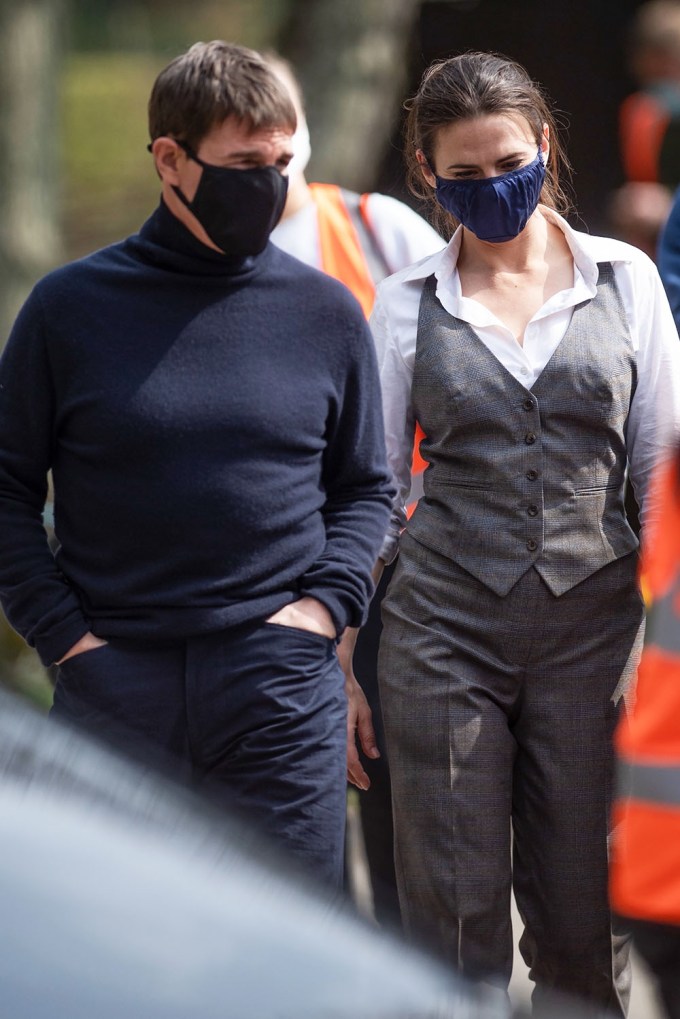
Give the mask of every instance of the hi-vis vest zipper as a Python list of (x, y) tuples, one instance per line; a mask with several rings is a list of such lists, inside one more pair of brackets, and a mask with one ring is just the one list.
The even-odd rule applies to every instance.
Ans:
[(626, 916), (664, 924), (680, 924), (680, 457), (664, 468), (657, 479), (658, 517), (643, 549), (644, 577), (649, 606), (645, 644), (638, 676), (635, 704), (629, 718), (621, 723), (617, 734), (618, 786), (614, 812), (614, 837), (611, 873), (611, 894), (613, 909)]

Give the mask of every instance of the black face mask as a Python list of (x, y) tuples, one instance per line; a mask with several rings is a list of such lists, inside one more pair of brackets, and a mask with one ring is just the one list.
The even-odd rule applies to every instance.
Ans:
[(273, 166), (265, 166), (247, 170), (220, 167), (204, 162), (184, 143), (178, 142), (190, 158), (202, 167), (202, 175), (193, 200), (189, 201), (177, 185), (172, 189), (204, 228), (208, 236), (219, 249), (229, 255), (245, 257), (258, 254), (264, 250), (271, 232), (281, 217), (287, 196), (288, 180)]

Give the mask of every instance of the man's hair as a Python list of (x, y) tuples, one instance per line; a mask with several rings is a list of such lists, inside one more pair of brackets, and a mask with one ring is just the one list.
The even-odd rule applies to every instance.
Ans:
[(231, 117), (253, 129), (284, 126), (294, 131), (296, 127), (296, 114), (289, 95), (278, 77), (259, 53), (244, 47), (217, 40), (208, 43), (198, 42), (185, 53), (173, 60), (158, 76), (153, 86), (148, 105), (149, 132), (152, 141), (161, 136), (169, 136), (185, 142), (195, 150), (212, 129)]
[(290, 93), (297, 108), (304, 111), (305, 105), (301, 84), (291, 62), (273, 50), (265, 50), (262, 54), (263, 57), (277, 76), (284, 84)]

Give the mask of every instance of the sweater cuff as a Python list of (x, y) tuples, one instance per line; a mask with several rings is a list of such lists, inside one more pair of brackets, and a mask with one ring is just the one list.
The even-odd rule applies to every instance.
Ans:
[(352, 613), (345, 600), (336, 596), (328, 587), (306, 587), (302, 586), (300, 590), (300, 596), (315, 598), (328, 609), (335, 627), (338, 640), (348, 626), (361, 626), (364, 620), (354, 621), (356, 613)]

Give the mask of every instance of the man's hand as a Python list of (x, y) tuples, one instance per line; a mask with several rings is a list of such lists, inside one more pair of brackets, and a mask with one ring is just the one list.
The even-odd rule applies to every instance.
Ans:
[(288, 626), (321, 635), (333, 640), (337, 637), (336, 629), (329, 611), (325, 605), (313, 597), (304, 597), (296, 601), (288, 604), (264, 621), (269, 624)]
[(360, 789), (365, 790), (370, 787), (370, 780), (360, 761), (356, 735), (363, 752), (368, 758), (376, 759), (381, 756), (376, 743), (374, 729), (372, 723), (372, 713), (365, 696), (353, 672), (352, 658), (358, 632), (357, 630), (346, 630), (338, 647), (338, 658), (345, 674), (345, 690), (348, 702), (347, 765), (347, 776), (349, 781)]
[(54, 664), (60, 665), (67, 660), (79, 654), (107, 644), (107, 641), (97, 637), (92, 633), (88, 631), (85, 635), (78, 640), (61, 659)]

